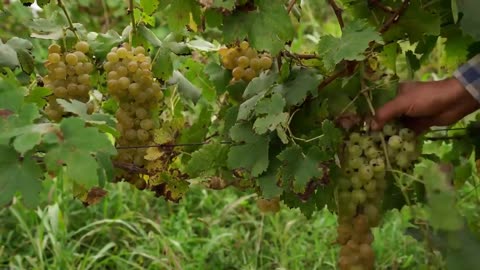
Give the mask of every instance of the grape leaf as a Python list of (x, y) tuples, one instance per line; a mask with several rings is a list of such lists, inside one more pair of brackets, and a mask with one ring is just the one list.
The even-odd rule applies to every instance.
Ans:
[(157, 9), (159, 5), (159, 0), (140, 0), (140, 5), (144, 13), (145, 13), (148, 15), (152, 15)]
[(396, 74), (397, 70), (396, 65), (398, 56), (400, 49), (400, 47), (398, 43), (394, 42), (395, 43), (388, 44), (383, 47), (383, 51), (380, 54), (380, 60), (383, 64), (386, 67), (390, 69)]
[(257, 77), (252, 80), (248, 85), (243, 94), (243, 98), (249, 98), (259, 93), (267, 90), (270, 89), (278, 77), (278, 73), (272, 72), (268, 73), (262, 73)]
[(33, 208), (39, 203), (39, 194), (42, 188), (41, 182), (42, 176), (42, 169), (37, 165), (32, 157), (26, 157), (21, 159), (19, 155), (12, 149), (4, 146), (0, 146), (0, 192), (3, 196), (0, 196), (0, 205), (4, 205), (10, 202), (17, 192), (21, 194), (24, 204), (28, 207)]
[(32, 149), (41, 142), (42, 136), (42, 134), (37, 132), (32, 132), (30, 133), (26, 133), (16, 137), (13, 143), (13, 147), (21, 154), (23, 155), (28, 151)]
[(255, 108), (255, 111), (256, 115), (267, 114), (277, 114), (282, 113), (286, 104), (286, 103), (285, 99), (279, 94), (277, 93), (268, 98), (265, 98), (258, 102)]
[(100, 168), (93, 153), (102, 152), (111, 156), (116, 154), (116, 150), (106, 135), (99, 132), (98, 129), (91, 127), (85, 127), (85, 122), (78, 118), (66, 118), (59, 124), (62, 132), (59, 144), (49, 150), (45, 157), (46, 164), (48, 169), (54, 172), (58, 170), (64, 165), (67, 167), (66, 172), (68, 178), (87, 188), (89, 188), (99, 184), (99, 178), (96, 170)]
[(16, 51), (11, 47), (5, 44), (0, 44), (0, 67), (7, 67), (13, 69), (19, 66), (20, 64), (18, 60)]
[(228, 147), (224, 145), (212, 143), (204, 146), (192, 154), (191, 158), (188, 162), (186, 166), (185, 171), (190, 177), (207, 176), (214, 176), (217, 169), (226, 166), (226, 162), (228, 155)]
[(470, 35), (477, 40), (480, 40), (480, 30), (478, 26), (480, 25), (480, 18), (477, 13), (480, 8), (480, 2), (475, 0), (457, 0), (457, 4), (458, 10), (464, 14), (460, 22), (462, 28), (464, 32)]
[(283, 162), (282, 173), (282, 178), (287, 180), (293, 182), (293, 187), (295, 192), (304, 192), (305, 189), (308, 182), (314, 178), (321, 177), (323, 173), (322, 169), (318, 165), (318, 160), (310, 153), (305, 155), (299, 145), (294, 145), (287, 148), (280, 153), (277, 158)]
[[(432, 12), (422, 7), (421, 1), (411, 1), (409, 6), (405, 12), (400, 16), (398, 21), (387, 31), (383, 35), (385, 41), (389, 41), (397, 39), (403, 39), (406, 34), (412, 44), (421, 40), (424, 36), (429, 35), (438, 36), (440, 33), (441, 18), (436, 12)], [(419, 18), (421, 18), (421, 23), (419, 23)]]
[(162, 48), (159, 48), (156, 54), (156, 59), (152, 67), (152, 71), (155, 77), (164, 80), (168, 80), (172, 75), (174, 70), (173, 66), (173, 62), (170, 54), (170, 50)]
[(442, 29), (442, 35), (448, 39), (445, 42), (446, 61), (446, 65), (453, 70), (455, 69), (462, 63), (467, 59), (469, 45), (473, 43), (473, 38), (464, 34), (456, 25), (448, 27)]
[(170, 84), (177, 84), (179, 93), (181, 93), (184, 98), (191, 100), (195, 103), (200, 99), (201, 95), (201, 90), (190, 82), (187, 78), (185, 78), (183, 74), (176, 70), (174, 70), (172, 78), (167, 82)]
[(279, 179), (278, 174), (278, 170), (281, 164), (281, 163), (278, 159), (274, 159), (267, 172), (263, 175), (257, 178), (257, 183), (260, 188), (262, 192), (262, 197), (266, 199), (270, 199), (281, 195), (283, 191), (282, 187), (278, 186), (277, 180)]
[(255, 132), (260, 135), (264, 134), (268, 131), (272, 131), (276, 130), (279, 126), (283, 126), (283, 127), (287, 126), (289, 115), (288, 113), (282, 113), (278, 114), (270, 114), (266, 116), (257, 118), (255, 122), (253, 127)]
[(424, 181), (425, 187), (427, 192), (428, 206), (430, 214), (430, 224), (437, 229), (450, 230), (455, 230), (460, 229), (463, 225), (462, 219), (458, 211), (455, 207), (456, 194), (454, 189), (450, 184), (446, 174), (440, 170), (439, 166), (432, 161), (426, 160), (417, 166), (415, 170), (416, 175), (418, 174)]
[(340, 39), (330, 35), (323, 36), (320, 40), (318, 45), (321, 58), (326, 69), (331, 70), (339, 63), (343, 60), (355, 60), (359, 61), (365, 59), (364, 51), (369, 47), (369, 42), (375, 42), (383, 44), (383, 41), (379, 33), (371, 26), (370, 27), (366, 21), (357, 20), (345, 25)]
[(179, 32), (185, 28), (185, 26), (189, 24), (190, 20), (190, 15), (196, 7), (198, 10), (198, 6), (195, 0), (172, 0), (169, 6), (165, 12), (167, 16), (167, 21), (169, 26), (171, 30), (175, 32)]
[(216, 90), (218, 96), (225, 92), (230, 81), (232, 79), (231, 72), (227, 70), (222, 68), (221, 66), (216, 63), (212, 62), (209, 63), (209, 64), (205, 66), (204, 72), (208, 75), (210, 80), (213, 84)]
[(244, 143), (241, 145), (232, 146), (228, 154), (228, 159), (227, 163), (230, 169), (234, 169), (241, 168), (249, 170), (254, 177), (258, 176), (267, 170), (269, 163), (268, 153), (269, 149), (269, 138), (267, 137), (256, 135), (252, 130), (251, 124), (237, 124), (230, 129), (230, 135), (233, 140), (238, 143)]
[(339, 129), (335, 127), (335, 125), (332, 121), (328, 120), (324, 120), (322, 123), (322, 130), (323, 134), (322, 136), (319, 140), (319, 145), (329, 148), (333, 150), (336, 150), (342, 141), (343, 138), (342, 133)]
[(288, 106), (297, 105), (304, 101), (309, 93), (316, 97), (317, 93), (317, 88), (321, 81), (322, 77), (310, 69), (297, 69), (292, 71), (290, 76), (292, 79), (287, 81), (282, 84), (278, 85), (273, 88), (273, 92), (282, 94), (284, 96)]
[(231, 15), (224, 17), (223, 37), (226, 43), (230, 43), (235, 41), (244, 39), (248, 36), (251, 46), (259, 50), (265, 50), (274, 55), (278, 54), (286, 42), (292, 40), (295, 34), (294, 28), (290, 18), (284, 6), (273, 4), (268, 0), (258, 0), (256, 2), (258, 9), (250, 12), (239, 11), (235, 12)]
[[(235, 7), (235, 0), (213, 0), (213, 2), (210, 7), (215, 8), (221, 8), (232, 11)], [(209, 1), (204, 1), (207, 2)]]
[(252, 46), (258, 50), (264, 50), (268, 51), (273, 55), (278, 54), (283, 49), (285, 42), (292, 40), (295, 35), (295, 31), (291, 20), (284, 5), (274, 4), (269, 0), (260, 0), (256, 2), (258, 9), (258, 13), (253, 16), (253, 22), (246, 26), (250, 26), (249, 33), (249, 40)]
[(247, 100), (240, 105), (239, 110), (237, 117), (237, 121), (242, 120), (248, 120), (251, 116), (254, 111), (256, 106), (259, 101), (263, 99), (266, 92), (267, 91), (263, 91)]

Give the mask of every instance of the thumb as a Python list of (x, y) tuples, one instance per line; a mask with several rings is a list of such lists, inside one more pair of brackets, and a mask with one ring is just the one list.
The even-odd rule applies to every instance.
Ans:
[(382, 129), (385, 124), (390, 121), (401, 116), (406, 113), (409, 107), (409, 100), (406, 99), (401, 95), (388, 102), (378, 109), (376, 111), (375, 116), (371, 124), (371, 128), (374, 130), (378, 130)]

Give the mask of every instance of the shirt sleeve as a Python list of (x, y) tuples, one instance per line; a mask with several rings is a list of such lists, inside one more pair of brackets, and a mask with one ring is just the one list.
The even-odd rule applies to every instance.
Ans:
[(467, 63), (461, 66), (455, 71), (454, 75), (463, 85), (468, 92), (480, 103), (480, 54), (478, 54), (467, 62)]

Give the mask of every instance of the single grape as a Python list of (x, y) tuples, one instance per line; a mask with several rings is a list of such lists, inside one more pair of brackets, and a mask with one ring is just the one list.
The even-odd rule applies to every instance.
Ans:
[(78, 58), (75, 54), (71, 53), (67, 53), (69, 54), (66, 54), (65, 58), (65, 62), (69, 65), (74, 66), (78, 63)]
[(148, 115), (148, 113), (146, 109), (142, 108), (137, 108), (135, 112), (136, 117), (140, 119), (145, 119)]
[(390, 137), (388, 141), (388, 146), (396, 150), (401, 148), (402, 146), (402, 139), (401, 137), (397, 135), (394, 135)]
[(50, 54), (57, 53), (55, 54), (60, 54), (62, 50), (61, 49), (60, 45), (56, 44), (51, 44), (48, 48), (48, 53)]
[(347, 148), (347, 150), (350, 156), (353, 157), (360, 157), (362, 154), (362, 148), (358, 145), (349, 145)]
[(398, 135), (404, 140), (410, 140), (414, 139), (415, 135), (413, 131), (407, 128), (401, 128)]
[(383, 133), (387, 136), (392, 136), (396, 134), (398, 129), (393, 125), (390, 124), (386, 124), (383, 128)]
[(356, 189), (352, 191), (352, 200), (357, 203), (362, 204), (366, 201), (367, 197), (367, 195), (365, 191), (361, 189)]
[(403, 152), (410, 153), (414, 153), (416, 151), (416, 147), (414, 143), (409, 141), (404, 141), (401, 147), (401, 149)]
[(397, 165), (401, 168), (405, 168), (409, 167), (411, 163), (407, 153), (403, 152), (401, 152), (397, 155), (396, 156), (396, 160), (395, 160)]
[(108, 53), (106, 57), (108, 62), (114, 63), (119, 61), (119, 57), (118, 57), (117, 53), (113, 52), (109, 52), (111, 53)]
[(118, 48), (116, 52), (119, 59), (123, 59), (127, 57), (128, 53), (127, 49), (123, 47), (119, 48)]
[(239, 47), (243, 50), (247, 50), (249, 47), (249, 43), (247, 41), (243, 41), (241, 42)]
[(141, 46), (137, 46), (139, 47), (135, 47), (133, 51), (135, 55), (144, 54), (146, 53), (145, 48)]
[(270, 57), (266, 56), (262, 56), (260, 59), (261, 66), (263, 70), (269, 69), (272, 65), (272, 59)]
[(244, 69), (240, 67), (237, 67), (232, 70), (232, 75), (234, 79), (239, 80), (244, 76)]
[(88, 53), (89, 49), (89, 44), (87, 42), (83, 41), (80, 41), (75, 44), (75, 49), (84, 53)]
[(53, 64), (58, 63), (61, 61), (61, 57), (59, 53), (52, 53), (48, 55), (48, 61)]
[(360, 178), (359, 176), (355, 175), (353, 176), (352, 176), (350, 180), (353, 188), (358, 189), (359, 189), (363, 186), (363, 182)]
[(261, 69), (261, 63), (259, 59), (257, 58), (253, 58), (248, 61), (250, 61), (249, 63), (250, 67), (256, 71), (262, 70)]
[(149, 135), (148, 131), (147, 131), (143, 129), (139, 129), (138, 131), (137, 129), (137, 136), (139, 141), (143, 141), (143, 142), (148, 140), (150, 136)]
[(256, 74), (255, 70), (251, 68), (247, 68), (247, 70), (246, 68), (243, 75), (243, 79), (248, 82), (249, 81), (250, 81), (255, 78), (257, 74)]
[(137, 132), (133, 129), (129, 129), (125, 132), (124, 136), (127, 140), (132, 141), (137, 139)]
[(130, 79), (127, 77), (122, 77), (118, 79), (119, 88), (123, 90), (129, 89), (128, 88), (130, 85)]
[(143, 119), (140, 123), (140, 127), (145, 130), (147, 130), (147, 131), (152, 129), (154, 125), (154, 122), (150, 119)]
[(367, 181), (373, 178), (374, 173), (372, 169), (369, 165), (363, 165), (359, 170), (359, 174), (358, 172), (359, 178), (363, 181)]

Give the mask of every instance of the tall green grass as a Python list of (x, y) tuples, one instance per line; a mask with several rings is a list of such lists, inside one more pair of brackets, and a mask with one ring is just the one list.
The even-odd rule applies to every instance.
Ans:
[[(258, 212), (253, 195), (240, 194), (232, 190), (210, 191), (194, 187), (179, 204), (168, 203), (146, 192), (136, 191), (126, 184), (108, 185), (109, 195), (99, 204), (86, 208), (79, 202), (63, 194), (52, 185), (47, 199), (55, 203), (33, 210), (26, 209), (19, 204), (0, 210), (0, 268), (11, 269), (301, 269), (336, 269), (336, 256), (338, 249), (334, 243), (336, 236), (336, 217), (327, 211), (318, 212), (309, 220), (296, 210), (285, 209), (274, 215), (263, 215)], [(405, 216), (398, 212), (386, 215), (384, 227), (375, 231), (375, 249), (377, 253), (378, 269), (423, 269), (426, 254), (422, 245), (403, 233), (408, 224)]]

